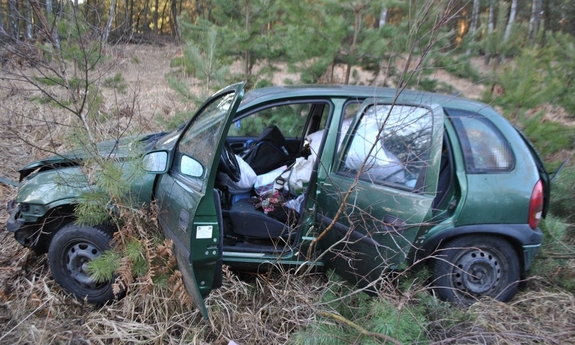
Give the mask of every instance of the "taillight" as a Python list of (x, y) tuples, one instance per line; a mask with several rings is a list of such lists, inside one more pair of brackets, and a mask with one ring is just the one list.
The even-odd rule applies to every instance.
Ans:
[(530, 201), (529, 210), (529, 216), (528, 223), (531, 229), (536, 229), (542, 216), (543, 206), (544, 201), (543, 190), (543, 185), (540, 179), (536, 184), (533, 190)]

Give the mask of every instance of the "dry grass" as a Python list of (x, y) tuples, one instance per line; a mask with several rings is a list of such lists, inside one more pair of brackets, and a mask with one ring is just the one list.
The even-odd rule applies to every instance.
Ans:
[(508, 304), (494, 302), (475, 305), (471, 310), (478, 315), (478, 322), (489, 332), (497, 334), (498, 344), (515, 344), (519, 343), (570, 344), (575, 344), (575, 299), (572, 294), (564, 292), (551, 292), (543, 290), (527, 291)]
[[(119, 302), (97, 309), (74, 299), (58, 288), (48, 275), (45, 257), (36, 257), (28, 251), (23, 251), (7, 236), (2, 236), (1, 245), (9, 250), (3, 251), (0, 278), (3, 287), (0, 309), (0, 344), (228, 344), (231, 339), (240, 344), (285, 344), (293, 332), (302, 331), (312, 322), (331, 322), (322, 320), (317, 311), (326, 306), (318, 302), (330, 286), (324, 275), (298, 276), (287, 274), (254, 275), (243, 279), (226, 270), (223, 287), (213, 292), (206, 300), (211, 319), (205, 321), (197, 310), (188, 308), (173, 296), (172, 286), (155, 287), (150, 294), (131, 293)], [(548, 292), (541, 288), (520, 293), (511, 303), (484, 301), (475, 304), (468, 311), (474, 315), (473, 319), (443, 329), (441, 325), (455, 320), (438, 320), (428, 325), (428, 338), (435, 344), (575, 344), (575, 297), (568, 292)]]
[(98, 309), (78, 301), (60, 289), (50, 277), (45, 256), (36, 257), (32, 252), (20, 248), (5, 232), (1, 242), (3, 248), (0, 277), (3, 289), (0, 295), (0, 344), (137, 344), (141, 343), (166, 344), (226, 344), (231, 340), (244, 344), (284, 344), (292, 332), (303, 330), (315, 317), (313, 304), (326, 286), (323, 274), (300, 277), (288, 274), (256, 275), (246, 280), (239, 279), (237, 275), (225, 270), (224, 287), (213, 292), (205, 301), (211, 316), (209, 320), (204, 320), (198, 310), (189, 307), (173, 294), (174, 286), (155, 286), (151, 293), (143, 294), (137, 286), (124, 299)]

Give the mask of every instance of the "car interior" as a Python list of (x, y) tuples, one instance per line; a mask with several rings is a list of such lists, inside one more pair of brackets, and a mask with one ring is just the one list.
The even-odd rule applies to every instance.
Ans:
[[(311, 155), (310, 141), (305, 139), (308, 133), (317, 132), (325, 126), (331, 105), (325, 101), (308, 101), (294, 106), (293, 102), (284, 105), (280, 104), (264, 109), (258, 109), (241, 119), (236, 120), (229, 132), (221, 155), (216, 182), (216, 189), (222, 212), (224, 247), (235, 252), (281, 252), (286, 245), (294, 245), (297, 238), (296, 233), (299, 226), (301, 206), (306, 202), (307, 186), (313, 176), (309, 168), (314, 166), (317, 153)], [(286, 179), (295, 168), (296, 161), (306, 162), (307, 185), (297, 190), (290, 189), (288, 184), (278, 196), (286, 206), (276, 203), (270, 211), (267, 204), (275, 202), (273, 191), (285, 175)], [(233, 186), (246, 174), (257, 176), (262, 184), (257, 183), (241, 193)], [(315, 136), (314, 150), (318, 150), (323, 136)], [(280, 112), (284, 121), (277, 121), (272, 112)], [(246, 171), (246, 162), (249, 166)]]
[[(259, 117), (269, 109), (255, 111), (248, 115), (255, 115), (256, 119), (249, 122), (249, 116), (245, 116), (233, 123), (228, 134), (219, 164), (219, 177), (225, 177), (216, 179), (216, 194), (221, 208), (223, 228), (223, 244), (225, 249), (236, 252), (282, 252), (286, 246), (294, 246), (301, 236), (296, 236), (301, 220), (301, 207), (305, 204), (307, 197), (307, 186), (312, 185), (316, 168), (315, 161), (320, 149), (326, 123), (330, 111), (328, 102), (319, 101), (303, 103), (291, 114), (286, 115), (283, 108), (284, 120), (291, 115), (292, 121), (274, 121), (273, 115), (266, 117), (264, 122)], [(452, 190), (453, 173), (449, 141), (444, 137), (442, 158), (437, 195), (433, 204), (434, 209), (444, 208), (447, 196)], [(278, 188), (278, 180), (290, 175), (298, 161), (306, 161), (311, 168), (305, 171), (307, 182), (304, 187), (296, 191), (291, 188), (282, 189), (281, 195), (269, 195), (274, 188)], [(414, 173), (402, 168), (401, 173), (406, 175), (402, 182), (387, 181), (416, 192), (418, 188), (413, 180), (424, 181), (421, 167)], [(239, 191), (233, 186), (246, 174), (255, 174), (258, 178), (272, 173), (271, 179), (263, 186), (252, 182), (247, 189)], [(348, 127), (352, 115), (357, 112), (359, 102), (350, 112), (345, 121)], [(265, 204), (277, 202), (272, 211), (266, 210)], [(281, 104), (270, 108), (276, 111), (283, 106)], [(400, 163), (405, 166), (405, 159), (403, 156)], [(392, 178), (399, 176), (395, 171)], [(293, 122), (297, 122), (297, 126), (293, 126)], [(434, 211), (436, 215), (442, 213)], [(259, 127), (252, 124), (257, 123)]]

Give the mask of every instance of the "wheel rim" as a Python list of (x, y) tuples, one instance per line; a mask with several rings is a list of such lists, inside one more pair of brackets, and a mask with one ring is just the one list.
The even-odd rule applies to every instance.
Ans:
[(64, 257), (67, 271), (74, 282), (83, 287), (92, 290), (98, 289), (105, 285), (105, 283), (99, 283), (92, 279), (87, 271), (87, 266), (89, 262), (101, 255), (102, 252), (100, 248), (89, 242), (77, 242), (70, 246), (66, 252)]
[(501, 269), (498, 258), (491, 253), (481, 250), (475, 249), (464, 252), (455, 263), (454, 271), (452, 277), (453, 284), (456, 289), (467, 294), (471, 294), (477, 296), (488, 294), (498, 286), (501, 274)]

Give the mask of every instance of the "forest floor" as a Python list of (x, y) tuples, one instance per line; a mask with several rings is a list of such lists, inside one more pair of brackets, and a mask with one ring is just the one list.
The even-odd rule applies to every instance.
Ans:
[[(211, 310), (225, 310), (204, 323), (195, 310), (189, 311), (165, 290), (145, 297), (131, 296), (110, 306), (99, 308), (76, 301), (60, 289), (50, 276), (46, 256), (38, 256), (17, 244), (5, 226), (8, 216), (5, 205), (17, 193), (14, 187), (0, 184), (0, 344), (120, 344), (143, 343), (166, 344), (227, 344), (233, 340), (240, 344), (281, 344), (286, 342), (291, 332), (304, 329), (309, 322), (319, 318), (310, 301), (316, 300), (328, 288), (325, 277), (257, 276), (251, 280), (256, 292), (247, 282), (226, 271), (224, 287), (212, 293), (207, 301)], [(430, 333), (429, 338), (440, 344), (456, 343), (479, 344), (511, 344), (516, 343), (575, 344), (575, 298), (571, 293), (556, 290), (551, 283), (533, 275), (526, 282), (527, 287), (507, 304), (490, 301), (478, 303), (472, 307), (478, 318), (472, 323)], [(190, 107), (167, 85), (166, 74), (174, 71), (169, 61), (182, 53), (177, 45), (167, 44), (162, 46), (134, 45), (112, 48), (109, 53), (115, 61), (114, 71), (121, 72), (128, 91), (121, 94), (106, 90), (104, 107), (111, 109), (132, 105), (136, 120), (118, 126), (138, 126), (142, 132), (161, 129), (157, 118), (169, 118)], [(62, 133), (55, 129), (47, 136), (45, 126), (31, 119), (31, 115), (41, 114), (45, 118), (59, 117), (49, 107), (30, 100), (37, 94), (0, 74), (0, 158), (3, 167), (0, 176), (16, 181), (18, 167), (46, 155), (42, 148), (57, 151), (68, 146)], [(451, 86), (467, 98), (479, 99), (486, 87), (454, 76), (439, 69), (433, 77)], [(277, 85), (294, 76), (280, 68), (271, 81)], [(356, 78), (367, 80), (370, 76), (366, 72), (356, 71)], [(35, 149), (20, 139), (35, 143)], [(336, 79), (341, 77), (341, 70), (336, 70)], [(478, 68), (485, 69), (481, 62), (477, 61)], [(275, 319), (271, 315), (270, 310), (275, 310)], [(231, 67), (239, 70), (239, 64)]]

